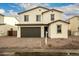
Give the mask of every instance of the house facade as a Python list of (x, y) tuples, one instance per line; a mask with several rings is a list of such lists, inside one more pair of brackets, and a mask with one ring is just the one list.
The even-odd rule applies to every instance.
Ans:
[(15, 17), (3, 16), (5, 15), (0, 14), (0, 36), (17, 36), (17, 26), (15, 26), (16, 22), (17, 24), (18, 22)]
[(0, 14), (0, 36), (4, 36), (4, 27), (5, 29), (4, 25), (5, 27), (4, 20), (4, 15)]
[(5, 29), (5, 36), (17, 36), (17, 26), (14, 25), (18, 23), (18, 21), (15, 17), (9, 16), (4, 16)]
[[(51, 38), (68, 38), (69, 36), (70, 35), (79, 36), (79, 16), (74, 16), (70, 18), (66, 21), (62, 20), (63, 18), (63, 12), (55, 9), (50, 9), (43, 7), (39, 7), (41, 6), (37, 7), (36, 7), (32, 9), (19, 13), (18, 12), (18, 16), (14, 17), (10, 16), (5, 16), (1, 14), (0, 15), (0, 36), (17, 36), (19, 38), (24, 37), (28, 38), (29, 36), (29, 38), (33, 37), (31, 38), (35, 37), (33, 38), (37, 37), (42, 38), (46, 37), (46, 36), (47, 35), (47, 37)], [(47, 34), (46, 33), (47, 31)]]
[(69, 24), (70, 22), (69, 26), (69, 30), (71, 33), (71, 35), (79, 36), (79, 16), (74, 16), (68, 19)]
[(69, 23), (65, 21), (62, 20), (63, 14), (63, 12), (55, 9), (51, 9), (51, 10), (47, 8), (43, 7), (42, 7), (38, 6), (40, 7), (36, 7), (32, 9), (19, 13), (18, 12), (19, 17), (18, 22), (19, 20), (19, 23), (15, 25), (18, 26), (17, 32), (17, 36), (18, 38), (25, 37), (38, 37), (42, 38), (46, 37), (46, 32), (48, 32), (47, 35), (49, 38), (68, 38), (68, 27)]

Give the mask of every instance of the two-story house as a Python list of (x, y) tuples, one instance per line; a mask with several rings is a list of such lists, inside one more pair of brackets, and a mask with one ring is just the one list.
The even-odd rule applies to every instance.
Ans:
[(18, 12), (19, 17), (18, 21), (19, 19), (19, 24), (16, 24), (17, 27), (18, 25), (17, 36), (18, 38), (23, 37), (37, 37), (44, 38), (46, 36), (46, 32), (48, 32), (48, 34), (47, 34), (49, 38), (68, 38), (68, 25), (69, 23), (65, 21), (62, 20), (63, 14), (63, 12), (55, 9), (49, 9), (44, 7), (38, 6), (40, 7), (36, 7), (32, 9), (19, 13)]

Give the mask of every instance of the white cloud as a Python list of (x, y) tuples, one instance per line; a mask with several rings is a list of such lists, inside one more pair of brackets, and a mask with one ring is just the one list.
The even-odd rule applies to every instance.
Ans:
[(0, 9), (0, 14), (4, 14), (5, 12), (5, 10), (4, 9)]
[(20, 5), (20, 6), (24, 8), (24, 10), (27, 10), (33, 8), (37, 6), (41, 6), (50, 8), (50, 9), (54, 8), (60, 10), (64, 12), (64, 16), (63, 19), (67, 19), (72, 16), (77, 15), (79, 15), (79, 4), (78, 3), (72, 4), (66, 6), (58, 7), (49, 7), (49, 4), (45, 3), (23, 3), (18, 5)]
[(65, 12), (68, 11), (70, 11), (79, 10), (79, 4), (75, 3), (77, 4), (72, 4), (65, 6), (59, 7), (55, 7), (53, 8), (59, 9)]
[(72, 5), (61, 7), (64, 12), (66, 11), (70, 11), (79, 10), (79, 4), (72, 4)]
[(79, 4), (72, 4), (74, 5), (64, 6), (66, 7), (61, 7), (61, 8), (64, 12), (64, 14), (68, 17), (79, 15)]
[(67, 6), (57, 7), (53, 7), (56, 9), (60, 10), (64, 12), (64, 19), (68, 19), (70, 17), (77, 15), (79, 15), (79, 3), (74, 3), (76, 4), (72, 4)]
[(8, 10), (8, 12), (6, 12), (6, 16), (8, 16), (15, 17), (17, 20), (18, 21), (23, 18), (21, 17), (20, 17), (16, 11), (12, 10)]
[(9, 10), (5, 11), (4, 9), (0, 9), (0, 14), (4, 14), (6, 16), (16, 16), (17, 14), (17, 12), (13, 10)]
[(16, 16), (17, 14), (17, 12), (13, 10), (7, 10), (9, 11), (4, 14), (7, 16)]
[(25, 9), (26, 10), (39, 6), (48, 7), (50, 5), (46, 3), (20, 3), (19, 5)]
[[(54, 8), (60, 10), (64, 12), (64, 16), (63, 19), (66, 19), (70, 17), (75, 15), (79, 15), (79, 4), (78, 3), (72, 4), (66, 6), (58, 7), (49, 7), (50, 5), (46, 3), (19, 3), (18, 5), (23, 8), (23, 11), (26, 10), (39, 6), (47, 7), (50, 8)], [(6, 12), (6, 15), (15, 16), (17, 15), (17, 12), (13, 10), (8, 10), (8, 12)], [(5, 10), (4, 9), (0, 9), (2, 13), (5, 13)], [(11, 7), (15, 7), (17, 6), (13, 6)]]

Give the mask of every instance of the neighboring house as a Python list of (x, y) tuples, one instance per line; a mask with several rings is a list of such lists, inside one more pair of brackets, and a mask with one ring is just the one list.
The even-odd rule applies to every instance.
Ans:
[(79, 16), (74, 16), (70, 18), (69, 17), (68, 22), (70, 22), (69, 26), (69, 30), (71, 33), (71, 35), (78, 35), (79, 37)]
[(62, 20), (63, 14), (63, 12), (55, 9), (51, 9), (51, 10), (47, 8), (43, 7), (39, 7), (41, 6), (37, 7), (36, 7), (32, 9), (22, 12), (18, 14), (19, 16), (19, 20), (18, 18), (19, 23), (15, 25), (18, 26), (17, 35), (18, 38), (23, 37), (39, 37), (43, 38), (46, 37), (46, 30), (48, 33), (48, 37), (51, 38), (68, 38), (68, 25), (69, 23), (65, 21)]
[(4, 15), (0, 14), (0, 24), (4, 24)]
[(18, 23), (18, 22), (16, 18), (11, 16), (5, 16), (4, 18), (4, 22), (6, 25), (5, 24), (6, 31), (5, 29), (6, 33), (5, 31), (6, 35), (7, 36), (17, 36), (17, 28), (18, 30), (17, 26), (14, 25)]
[(4, 36), (4, 25), (5, 27), (4, 20), (4, 15), (0, 14), (0, 36)]
[(15, 17), (11, 17), (2, 15), (0, 15), (0, 36), (13, 36), (17, 35), (17, 26), (14, 25), (18, 23), (18, 22)]

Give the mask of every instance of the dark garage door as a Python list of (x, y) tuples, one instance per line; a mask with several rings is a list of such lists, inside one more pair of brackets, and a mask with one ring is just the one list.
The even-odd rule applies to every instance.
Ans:
[(21, 37), (41, 37), (41, 28), (39, 27), (21, 27)]

